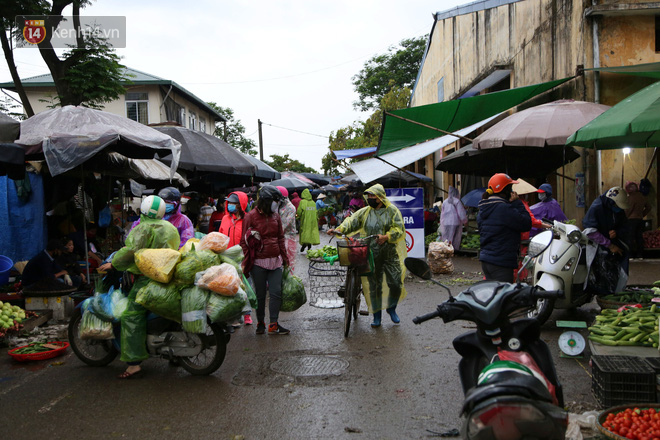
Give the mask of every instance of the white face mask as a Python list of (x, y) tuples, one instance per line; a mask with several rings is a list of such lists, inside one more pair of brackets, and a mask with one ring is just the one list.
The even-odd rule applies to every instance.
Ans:
[(539, 193), (538, 197), (540, 201), (542, 201), (546, 200), (547, 197), (546, 193)]
[(271, 212), (273, 213), (277, 213), (278, 211), (279, 203), (274, 201), (274, 202), (271, 203)]

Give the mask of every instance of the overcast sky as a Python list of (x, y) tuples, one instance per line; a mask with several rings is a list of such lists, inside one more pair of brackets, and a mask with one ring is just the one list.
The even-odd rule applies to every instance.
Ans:
[[(222, 106), (231, 108), (246, 128), (246, 135), (258, 142), (257, 119), (268, 125), (263, 126), (264, 156), (267, 160), (271, 154), (287, 154), (320, 172), (322, 156), (328, 152), (328, 137), (330, 133), (357, 120), (364, 120), (370, 115), (354, 111), (352, 104), (357, 98), (350, 80), (370, 57), (383, 53), (403, 39), (417, 37), (429, 33), (433, 24), (432, 14), (468, 2), (459, 0), (336, 0), (332, 2), (317, 2), (306, 0), (201, 0), (185, 2), (167, 0), (155, 1), (98, 0), (82, 11), (82, 15), (127, 16), (127, 47), (117, 51), (126, 66), (177, 82), (205, 101), (213, 101)], [(35, 49), (16, 49), (15, 54), (20, 76), (24, 78), (50, 72)], [(0, 82), (12, 81), (4, 58), (0, 64)]]

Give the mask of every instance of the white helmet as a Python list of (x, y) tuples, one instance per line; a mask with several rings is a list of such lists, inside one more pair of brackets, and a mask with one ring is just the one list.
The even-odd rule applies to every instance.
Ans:
[(628, 201), (628, 196), (626, 192), (621, 187), (618, 186), (610, 188), (607, 192), (605, 196), (613, 200), (618, 208), (625, 210), (629, 208)]
[(166, 205), (164, 200), (158, 196), (151, 195), (145, 198), (142, 202), (140, 208), (141, 214), (151, 219), (162, 219), (165, 214)]

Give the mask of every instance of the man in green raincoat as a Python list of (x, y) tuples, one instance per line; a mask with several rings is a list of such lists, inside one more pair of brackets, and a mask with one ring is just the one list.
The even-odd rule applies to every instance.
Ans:
[(386, 309), (391, 318), (393, 323), (397, 324), (401, 321), (396, 312), (397, 303), (406, 296), (404, 285), (405, 270), (404, 261), (407, 255), (405, 240), (405, 229), (401, 212), (387, 199), (383, 185), (375, 184), (363, 193), (367, 202), (367, 207), (362, 208), (343, 221), (339, 228), (329, 230), (327, 234), (332, 234), (336, 231), (348, 235), (359, 233), (363, 236), (377, 235), (377, 237), (370, 240), (369, 246), (373, 254), (374, 262), (374, 271), (362, 277), (362, 285), (366, 301), (369, 307), (369, 311), (374, 317), (371, 327), (379, 327), (381, 323), (382, 310)]
[(300, 252), (304, 252), (306, 248), (311, 249), (312, 245), (320, 244), (316, 203), (312, 200), (312, 196), (308, 188), (302, 192), (302, 198), (297, 208), (296, 217), (300, 222), (300, 229), (299, 242), (301, 246)]

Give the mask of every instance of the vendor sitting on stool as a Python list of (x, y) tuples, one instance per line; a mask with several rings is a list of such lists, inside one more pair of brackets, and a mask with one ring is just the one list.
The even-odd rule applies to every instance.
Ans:
[(36, 290), (40, 291), (59, 290), (65, 289), (72, 285), (72, 281), (67, 271), (60, 266), (55, 260), (62, 252), (62, 240), (55, 238), (49, 240), (47, 244), (46, 249), (30, 259), (23, 271), (21, 280), (24, 287), (28, 290)]

